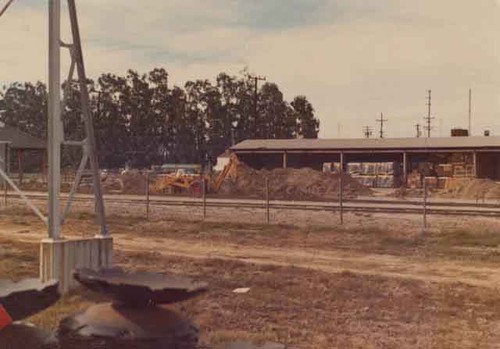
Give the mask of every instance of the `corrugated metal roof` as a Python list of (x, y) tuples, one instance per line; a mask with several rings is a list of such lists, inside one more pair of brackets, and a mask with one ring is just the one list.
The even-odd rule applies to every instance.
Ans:
[(484, 137), (486, 136), (477, 136), (472, 137), (407, 138), (363, 139), (291, 139), (269, 140), (257, 140), (259, 139), (246, 140), (230, 148), (234, 151), (269, 150), (372, 150), (387, 150), (424, 149), (428, 148), (435, 149), (467, 149), (490, 148), (500, 148), (500, 137), (496, 136)]
[(44, 141), (21, 132), (17, 129), (9, 126), (0, 127), (0, 142), (10, 142), (10, 147), (13, 149), (45, 149), (46, 145), (45, 141)]

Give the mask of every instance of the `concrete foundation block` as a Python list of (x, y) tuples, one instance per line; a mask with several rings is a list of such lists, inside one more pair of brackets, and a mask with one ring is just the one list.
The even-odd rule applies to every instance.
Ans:
[(111, 237), (99, 237), (87, 239), (69, 240), (61, 239), (57, 240), (49, 239), (42, 240), (40, 254), (40, 277), (43, 282), (55, 279), (59, 281), (60, 292), (65, 293), (78, 285), (77, 281), (73, 279), (72, 274), (74, 269), (81, 268), (88, 268), (94, 270), (111, 267), (112, 262), (113, 240)]

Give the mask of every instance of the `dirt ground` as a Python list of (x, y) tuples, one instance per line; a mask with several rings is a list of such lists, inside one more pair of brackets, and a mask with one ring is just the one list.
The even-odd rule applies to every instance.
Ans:
[[(179, 310), (189, 315), (199, 327), (203, 344), (217, 348), (221, 343), (236, 339), (246, 339), (258, 342), (269, 340), (292, 344), (304, 349), (359, 348), (500, 348), (500, 269), (500, 222), (495, 219), (479, 218), (431, 217), (430, 229), (423, 234), (418, 216), (348, 215), (344, 226), (338, 226), (338, 218), (327, 212), (289, 212), (273, 225), (260, 224), (257, 218), (262, 212), (223, 210), (211, 213), (207, 221), (202, 222), (200, 212), (180, 208), (176, 210), (153, 209), (151, 221), (146, 221), (138, 208), (109, 207), (109, 229), (115, 238), (115, 263), (129, 269), (144, 269), (188, 275), (208, 281), (211, 291), (197, 299), (177, 306)], [(38, 271), (38, 243), (45, 233), (44, 225), (24, 209), (12, 208), (0, 211), (0, 275), (17, 279), (28, 276), (36, 276)], [(97, 301), (99, 297), (84, 290), (77, 290), (66, 296), (54, 307), (34, 317), (31, 321), (42, 326), (54, 328), (63, 315)], [(70, 218), (64, 229), (65, 236), (71, 237), (92, 235), (97, 231), (87, 207), (81, 206)], [(236, 294), (231, 291), (240, 287), (251, 287), (248, 294)]]

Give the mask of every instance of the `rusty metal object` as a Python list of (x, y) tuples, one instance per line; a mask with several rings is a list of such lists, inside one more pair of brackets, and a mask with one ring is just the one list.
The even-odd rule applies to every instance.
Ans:
[(19, 321), (37, 313), (51, 306), (56, 303), (60, 296), (58, 290), (58, 281), (52, 281), (44, 283), (37, 279), (27, 279), (17, 283), (7, 280), (0, 280), (0, 302), (12, 319), (14, 321)]
[(144, 306), (154, 304), (170, 304), (183, 301), (197, 296), (207, 291), (208, 285), (203, 282), (198, 282), (186, 277), (147, 272), (133, 272), (129, 273), (119, 268), (113, 268), (111, 269), (103, 269), (96, 271), (85, 269), (78, 270), (74, 272), (74, 278), (91, 290), (107, 295), (120, 303), (130, 306)]
[(83, 312), (69, 317), (61, 321), (58, 332), (61, 349), (105, 348), (130, 349), (134, 348), (149, 349), (193, 349), (197, 348), (198, 338), (198, 329), (188, 320), (176, 312), (164, 306), (131, 307), (107, 303), (93, 306)]
[(262, 346), (258, 346), (247, 342), (236, 342), (234, 343), (229, 344), (224, 348), (227, 349), (295, 349), (297, 348), (290, 347), (282, 344), (274, 343), (267, 343)]
[(32, 326), (21, 324), (13, 324), (0, 331), (0, 349), (45, 349), (58, 348), (58, 344), (54, 335), (50, 332), (44, 331)]

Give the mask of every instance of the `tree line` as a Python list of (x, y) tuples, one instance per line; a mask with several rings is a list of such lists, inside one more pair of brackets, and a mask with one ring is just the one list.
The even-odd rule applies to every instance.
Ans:
[[(313, 107), (305, 96), (298, 96), (288, 103), (276, 83), (266, 82), (255, 92), (255, 82), (244, 75), (236, 76), (220, 73), (214, 82), (207, 80), (187, 81), (183, 88), (169, 85), (169, 75), (165, 69), (158, 68), (143, 75), (131, 69), (125, 75), (103, 74), (96, 80), (89, 80), (88, 84), (100, 163), (102, 168), (116, 168), (128, 165), (139, 168), (166, 163), (214, 163), (217, 156), (230, 146), (245, 139), (257, 138), (262, 139), (318, 138), (319, 124)], [(36, 137), (45, 138), (47, 130), (47, 86), (40, 82), (14, 82), (0, 91), (0, 121)], [(67, 140), (81, 140), (85, 134), (79, 104), (79, 91), (77, 85), (64, 83), (63, 123)], [(63, 160), (64, 164), (75, 164), (80, 150), (63, 148)]]

